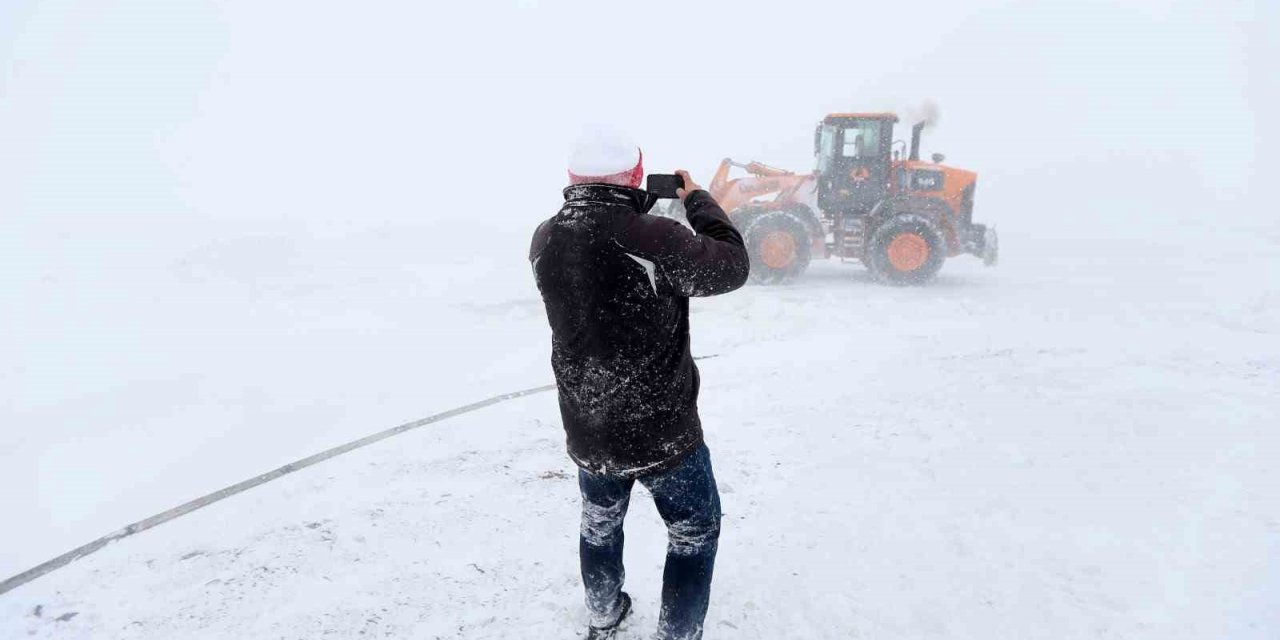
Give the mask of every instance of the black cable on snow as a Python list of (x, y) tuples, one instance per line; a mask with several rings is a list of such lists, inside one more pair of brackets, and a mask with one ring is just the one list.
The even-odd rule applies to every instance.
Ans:
[[(557, 385), (551, 384), (503, 394), (394, 427), (321, 452), (195, 499), (163, 512), (133, 523), (12, 577), (0, 582), (1, 595), (104, 548), (110, 544), (160, 525), (222, 500), (310, 466), (417, 428), (518, 398), (554, 390)], [(694, 358), (700, 360), (716, 358), (718, 353)]]

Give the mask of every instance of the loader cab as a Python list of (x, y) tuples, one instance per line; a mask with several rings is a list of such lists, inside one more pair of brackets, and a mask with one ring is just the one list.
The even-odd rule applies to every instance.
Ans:
[(879, 113), (875, 114), (833, 114), (824, 119), (815, 132), (816, 171), (818, 178), (818, 200), (821, 210), (838, 215), (864, 215), (890, 193), (893, 127), (898, 119), (894, 114)]

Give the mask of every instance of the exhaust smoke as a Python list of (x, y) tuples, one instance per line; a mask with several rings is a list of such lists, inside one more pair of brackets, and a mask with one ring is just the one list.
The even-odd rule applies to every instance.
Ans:
[(908, 118), (908, 122), (912, 123), (925, 122), (925, 129), (932, 129), (939, 123), (941, 115), (940, 109), (936, 102), (932, 100), (925, 100), (921, 105), (907, 110)]

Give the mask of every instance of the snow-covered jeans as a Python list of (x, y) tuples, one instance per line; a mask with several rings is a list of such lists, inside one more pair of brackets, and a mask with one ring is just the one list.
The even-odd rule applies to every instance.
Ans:
[[(720, 529), (721, 507), (708, 449), (703, 445), (670, 470), (638, 478), (652, 495), (656, 506), (668, 529), (668, 545), (663, 579), (662, 602), (657, 639), (662, 640), (700, 640), (707, 610)], [(581, 569), (592, 626), (607, 627), (618, 619), (624, 577), (623, 556), (623, 524), (635, 480), (593, 474), (579, 470), (579, 481), (583, 502), (580, 547)]]

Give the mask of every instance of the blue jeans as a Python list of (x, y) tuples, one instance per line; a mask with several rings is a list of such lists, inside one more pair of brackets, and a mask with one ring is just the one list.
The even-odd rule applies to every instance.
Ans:
[[(660, 640), (700, 640), (708, 606), (715, 556), (717, 551), (721, 514), (720, 502), (707, 447), (702, 445), (672, 469), (638, 479), (652, 494), (659, 513), (667, 525), (668, 539), (658, 636)], [(579, 481), (583, 502), (580, 548), (581, 570), (593, 626), (605, 627), (617, 620), (624, 577), (623, 556), (623, 524), (635, 480), (593, 474), (580, 470)]]

